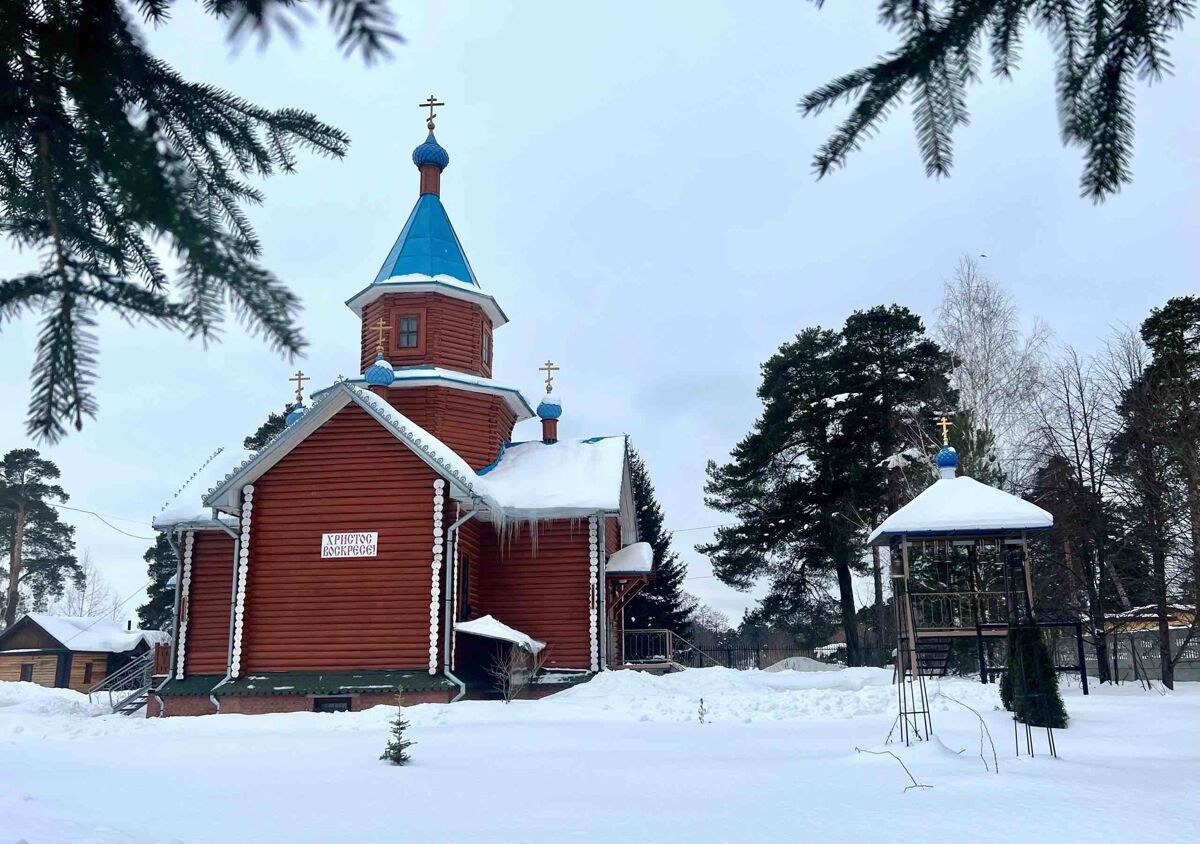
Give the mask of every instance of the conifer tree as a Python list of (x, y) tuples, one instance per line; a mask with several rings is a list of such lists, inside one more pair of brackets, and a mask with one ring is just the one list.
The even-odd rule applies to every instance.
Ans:
[[(52, 3), (0, 0), (0, 209), (0, 231), (16, 249), (41, 256), (39, 264), (23, 274), (0, 280), (0, 323), (31, 313), (42, 321), (32, 374), (27, 427), (32, 436), (54, 442), (98, 411), (94, 395), (97, 313), (106, 309), (127, 319), (180, 331), (207, 342), (217, 339), (227, 307), (278, 351), (293, 356), (305, 346), (296, 322), (299, 300), (260, 263), (261, 247), (243, 209), (265, 198), (253, 181), (296, 169), (300, 149), (340, 158), (348, 148), (347, 135), (301, 110), (262, 108), (214, 86), (190, 82), (149, 52), (138, 24), (168, 25), (172, 0), (60, 0)], [(377, 57), (394, 38), (385, 0), (322, 0), (313, 4), (326, 10), (343, 47)], [(229, 23), (234, 35), (291, 27), (289, 17), (306, 4), (289, 0), (211, 0), (204, 9)], [(172, 270), (161, 262), (165, 253), (177, 264)]]
[(650, 580), (625, 608), (626, 627), (630, 629), (667, 629), (681, 635), (686, 633), (693, 607), (682, 587), (687, 568), (671, 546), (671, 534), (664, 530), (664, 517), (644, 462), (638, 453), (631, 448), (629, 453), (630, 473), (639, 540), (650, 543), (654, 552), (654, 574)]
[(253, 434), (244, 439), (243, 446), (248, 451), (259, 451), (272, 439), (286, 427), (286, 417), (295, 405), (289, 402), (284, 408), (282, 412), (272, 412)]
[(168, 630), (173, 622), (175, 590), (166, 585), (176, 573), (178, 561), (165, 533), (159, 533), (154, 544), (144, 553), (144, 559), (148, 565), (148, 572), (151, 582), (147, 589), (147, 602), (138, 607), (139, 626), (143, 629), (152, 630)]
[(394, 765), (406, 765), (411, 759), (408, 750), (414, 743), (405, 736), (410, 725), (404, 715), (402, 693), (398, 693), (397, 698), (397, 713), (390, 726), (391, 736), (380, 759)]
[(1035, 623), (1013, 624), (1008, 630), (1006, 671), (1002, 677), (1000, 692), (1003, 705), (1021, 723), (1036, 727), (1065, 728), (1068, 718), (1058, 685), (1057, 675), (1053, 661), (1040, 629)]
[(841, 331), (807, 328), (763, 365), (763, 381), (758, 393), (764, 408), (752, 431), (734, 449), (728, 465), (709, 463), (706, 501), (712, 508), (735, 515), (739, 523), (718, 530), (714, 541), (698, 549), (711, 556), (716, 576), (727, 584), (747, 590), (759, 577), (769, 579), (769, 593), (759, 606), (759, 621), (795, 628), (798, 619), (822, 606), (820, 597), (836, 584), (849, 661), (857, 665), (861, 658), (852, 574), (862, 571), (863, 544), (869, 526), (907, 500), (889, 470), (889, 458), (922, 447), (922, 426), (955, 399), (948, 385), (950, 357), (925, 336), (921, 319), (900, 306), (880, 306), (850, 315)]
[(957, 0), (951, 4), (934, 0), (880, 0), (879, 20), (898, 35), (901, 43), (873, 63), (831, 81), (805, 96), (798, 105), (805, 116), (817, 114), (841, 101), (853, 102), (849, 116), (815, 155), (814, 166), (820, 177), (843, 165), (906, 96), (911, 97), (918, 142), (928, 176), (948, 176), (953, 160), (953, 132), (968, 123), (967, 87), (980, 79), (981, 52), (989, 51), (993, 75), (1009, 79), (1019, 62), (1023, 38), (1031, 25), (1046, 31), (1057, 59), (1056, 88), (1061, 135), (1065, 144), (1083, 148), (1085, 164), (1080, 191), (1099, 202), (1131, 181), (1130, 161), (1134, 147), (1134, 83), (1160, 81), (1171, 69), (1168, 47), (1172, 37), (1194, 13), (1195, 0), (1126, 0), (1117, 4), (1106, 0)]
[(54, 502), (65, 503), (70, 496), (55, 481), (61, 476), (58, 467), (33, 448), (10, 450), (0, 461), (0, 572), (7, 587), (2, 595), (4, 627), (8, 627), (16, 620), (22, 599), (27, 593), (34, 603), (44, 602), (47, 598), (61, 596), (68, 577), (81, 586), (83, 574), (75, 555), (74, 527), (61, 522)]

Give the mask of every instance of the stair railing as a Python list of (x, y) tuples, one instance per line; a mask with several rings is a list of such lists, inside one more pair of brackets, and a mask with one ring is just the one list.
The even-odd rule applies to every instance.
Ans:
[[(115, 710), (120, 704), (145, 691), (151, 684), (154, 665), (154, 651), (150, 650), (134, 658), (117, 671), (107, 676), (103, 680), (89, 688), (87, 693), (91, 702), (94, 695), (104, 692), (108, 694), (109, 706)], [(134, 692), (114, 704), (113, 693), (119, 691), (130, 691)]]

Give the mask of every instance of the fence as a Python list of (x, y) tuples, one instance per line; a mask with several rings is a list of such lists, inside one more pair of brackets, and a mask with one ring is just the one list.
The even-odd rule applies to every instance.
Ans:
[[(833, 654), (795, 647), (755, 646), (715, 646), (696, 645), (666, 630), (628, 630), (624, 632), (623, 661), (627, 664), (641, 664), (659, 662), (671, 662), (683, 667), (692, 668), (718, 666), (740, 670), (765, 669), (787, 658), (803, 657), (827, 663), (845, 662), (845, 651)], [(869, 665), (891, 665), (892, 648), (863, 648), (863, 663)]]

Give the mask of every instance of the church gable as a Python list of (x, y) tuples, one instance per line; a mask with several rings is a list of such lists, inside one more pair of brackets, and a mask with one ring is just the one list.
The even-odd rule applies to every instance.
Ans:
[[(428, 666), (432, 544), (437, 474), (359, 406), (352, 403), (342, 408), (254, 482), (241, 673), (314, 670), (422, 668)], [(330, 534), (375, 534), (376, 545), (353, 556), (322, 556)]]

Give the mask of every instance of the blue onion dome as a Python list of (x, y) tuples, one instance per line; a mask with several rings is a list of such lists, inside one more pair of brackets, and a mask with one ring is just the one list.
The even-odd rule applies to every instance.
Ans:
[(394, 370), (391, 364), (381, 354), (377, 354), (376, 359), (366, 371), (364, 375), (366, 381), (368, 385), (385, 387), (389, 386), (394, 382), (395, 378)]
[(441, 170), (447, 168), (449, 161), (448, 152), (438, 143), (431, 129), (425, 142), (415, 148), (412, 155), (413, 162), (418, 168), (429, 163), (436, 166)]
[(953, 447), (946, 445), (938, 453), (936, 457), (936, 465), (940, 468), (956, 468), (958, 464), (957, 452)]
[(562, 413), (561, 403), (559, 398), (551, 394), (547, 393), (540, 402), (536, 409), (538, 417), (545, 420), (556, 420), (560, 418)]
[(285, 423), (288, 427), (294, 424), (305, 414), (307, 409), (302, 402), (298, 402), (287, 415), (285, 419)]

